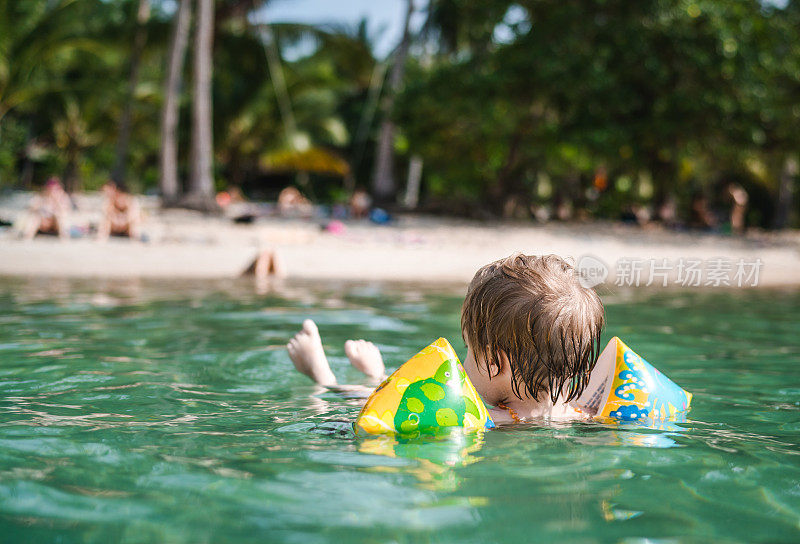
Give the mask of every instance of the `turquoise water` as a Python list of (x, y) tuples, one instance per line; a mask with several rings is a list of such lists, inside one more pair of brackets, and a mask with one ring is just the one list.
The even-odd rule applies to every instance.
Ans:
[(270, 294), (256, 294), (250, 283), (163, 283), (59, 282), (0, 280), (0, 541), (17, 542), (641, 542), (798, 542), (800, 535), (800, 294), (796, 291), (698, 291), (604, 294), (609, 322), (605, 337), (616, 335), (695, 395), (688, 422), (657, 431), (589, 423), (511, 426), (466, 439), (406, 443), (353, 439), (349, 424), (359, 410), (358, 402), (319, 392), (294, 370), (282, 346), (306, 316), (316, 319), (339, 381), (357, 382), (359, 374), (348, 368), (341, 344), (350, 337), (373, 339), (392, 368), (439, 335), (449, 337), (461, 355), (458, 290), (346, 284), (292, 285)]

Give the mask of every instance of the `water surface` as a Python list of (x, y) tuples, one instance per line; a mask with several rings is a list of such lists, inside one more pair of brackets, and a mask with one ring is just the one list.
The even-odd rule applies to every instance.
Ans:
[(294, 370), (282, 346), (306, 316), (317, 320), (334, 370), (341, 382), (359, 382), (359, 373), (349, 368), (341, 346), (348, 337), (375, 340), (392, 369), (438, 336), (448, 337), (462, 356), (464, 351), (459, 332), (460, 290), (360, 284), (293, 285), (258, 295), (250, 283), (57, 282), (0, 280), (0, 540), (14, 542), (600, 542), (798, 542), (800, 533), (800, 294), (795, 291), (690, 291), (605, 293), (608, 321), (605, 339), (615, 334), (695, 396), (688, 422), (657, 429), (625, 428), (593, 423), (517, 425), (462, 439), (405, 443), (390, 439), (354, 439), (349, 425), (359, 410), (358, 402), (317, 390)]

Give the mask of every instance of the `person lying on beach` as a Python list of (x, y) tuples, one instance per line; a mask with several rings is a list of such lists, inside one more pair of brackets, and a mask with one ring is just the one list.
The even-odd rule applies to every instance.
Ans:
[[(471, 281), (462, 307), (461, 330), (468, 351), (463, 366), (470, 380), (488, 408), (494, 423), (516, 422), (530, 418), (584, 418), (569, 403), (583, 392), (600, 351), (600, 336), (604, 323), (604, 307), (597, 294), (579, 283), (577, 274), (571, 265), (556, 255), (530, 256), (516, 254), (481, 267)], [(310, 319), (304, 321), (302, 329), (286, 345), (295, 368), (319, 384), (333, 389), (352, 390), (353, 386), (339, 386), (326, 358), (316, 324)], [(385, 379), (385, 367), (379, 350), (373, 343), (363, 340), (348, 340), (343, 347), (351, 364), (377, 383)]]
[(21, 231), (22, 239), (31, 240), (38, 234), (55, 235), (64, 240), (69, 236), (69, 214), (71, 207), (71, 201), (58, 178), (53, 177), (48, 180), (42, 193), (35, 195), (30, 203), (28, 212), (22, 222)]
[(231, 219), (234, 223), (241, 224), (249, 224), (254, 222), (260, 214), (259, 206), (247, 201), (240, 188), (232, 185), (228, 190), (217, 193), (215, 200), (225, 216)]
[(136, 198), (128, 192), (124, 185), (110, 180), (103, 185), (102, 190), (104, 196), (103, 217), (98, 229), (98, 241), (105, 241), (111, 236), (117, 236), (128, 237), (135, 240), (139, 240), (141, 236), (140, 230), (141, 222), (141, 212)]

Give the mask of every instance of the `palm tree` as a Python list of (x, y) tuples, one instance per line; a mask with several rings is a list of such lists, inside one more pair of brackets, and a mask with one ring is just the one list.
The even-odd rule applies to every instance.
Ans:
[(0, 0), (0, 122), (10, 110), (36, 99), (49, 92), (54, 86), (52, 75), (43, 73), (47, 68), (58, 67), (57, 56), (64, 51), (73, 50), (93, 51), (101, 49), (98, 43), (79, 34), (75, 24), (80, 22), (79, 3), (74, 0), (62, 0), (48, 3), (20, 2), (16, 0)]
[(187, 45), (191, 19), (191, 0), (180, 0), (175, 17), (171, 41), (164, 95), (164, 103), (161, 122), (160, 187), (164, 205), (168, 206), (176, 204), (179, 195), (177, 130), (179, 115), (179, 103), (184, 59)]
[(160, 185), (164, 206), (178, 205), (205, 211), (215, 210), (213, 171), (214, 160), (211, 89), (212, 85), (212, 57), (215, 26), (220, 27), (230, 21), (247, 21), (247, 14), (266, 3), (266, 0), (223, 0), (216, 2), (216, 12), (214, 0), (197, 0), (197, 11), (194, 40), (194, 68), (191, 142), (190, 175), (186, 194), (180, 199), (180, 184), (178, 178), (178, 157), (177, 128), (179, 117), (179, 100), (183, 66), (191, 22), (192, 0), (179, 0), (171, 43), (161, 127), (161, 151), (160, 160), (161, 176)]
[(401, 85), (410, 41), (409, 23), (414, 10), (413, 0), (407, 0), (407, 6), (402, 39), (395, 52), (393, 65), (389, 78), (389, 86), (381, 105), (382, 121), (378, 141), (378, 148), (373, 170), (372, 182), (373, 194), (377, 202), (388, 202), (394, 199), (396, 191), (396, 184), (393, 170), (395, 125), (391, 119), (395, 99)]
[(137, 12), (137, 23), (131, 55), (129, 81), (124, 108), (120, 121), (115, 163), (111, 177), (118, 182), (124, 182), (131, 129), (131, 118), (134, 96), (139, 77), (139, 68), (142, 55), (147, 38), (147, 29), (146, 25), (149, 18), (150, 8), (150, 0), (139, 0)]
[(189, 189), (182, 203), (187, 207), (204, 211), (210, 211), (216, 208), (214, 197), (213, 164), (212, 101), (211, 89), (213, 65), (212, 60), (214, 25), (214, 0), (197, 0), (197, 16), (194, 40), (194, 57), (193, 100)]

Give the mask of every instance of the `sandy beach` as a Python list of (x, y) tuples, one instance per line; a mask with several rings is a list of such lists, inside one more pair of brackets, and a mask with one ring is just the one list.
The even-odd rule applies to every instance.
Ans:
[[(481, 265), (517, 251), (534, 254), (554, 253), (572, 259), (583, 268), (590, 266), (590, 282), (625, 286), (731, 287), (800, 286), (800, 233), (791, 230), (779, 233), (750, 232), (744, 237), (670, 231), (659, 228), (643, 228), (611, 222), (561, 223), (483, 223), (408, 215), (397, 217), (391, 225), (381, 226), (365, 221), (345, 222), (343, 232), (333, 233), (323, 229), (326, 219), (259, 218), (254, 224), (240, 225), (225, 217), (210, 217), (188, 211), (159, 209), (157, 198), (142, 198), (146, 216), (143, 229), (148, 239), (145, 243), (116, 238), (100, 244), (88, 235), (64, 241), (42, 235), (31, 241), (20, 241), (11, 227), (0, 229), (0, 276), (139, 278), (227, 278), (240, 276), (263, 250), (275, 251), (288, 279), (407, 281), (441, 283), (467, 282)], [(100, 219), (99, 195), (87, 194), (76, 198), (77, 209), (70, 221), (83, 230)], [(31, 194), (15, 193), (0, 200), (0, 219), (17, 222)]]

